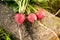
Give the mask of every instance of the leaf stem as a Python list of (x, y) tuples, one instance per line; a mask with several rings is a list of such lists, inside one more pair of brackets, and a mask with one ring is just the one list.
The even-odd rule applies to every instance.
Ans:
[(37, 11), (33, 6), (29, 4), (28, 6), (34, 11), (35, 14)]
[(24, 13), (26, 9), (28, 2), (28, 0), (13, 0), (18, 4), (19, 8), (19, 13)]
[[(22, 40), (22, 36), (20, 28), (18, 29), (20, 40)], [(18, 26), (19, 28), (19, 25)]]

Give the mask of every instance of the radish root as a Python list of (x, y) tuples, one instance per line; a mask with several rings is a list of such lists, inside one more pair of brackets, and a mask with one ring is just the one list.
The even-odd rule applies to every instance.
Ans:
[(59, 14), (60, 10), (60, 9), (59, 9), (55, 15)]
[(22, 40), (21, 30), (19, 29), (18, 28), (20, 40)]

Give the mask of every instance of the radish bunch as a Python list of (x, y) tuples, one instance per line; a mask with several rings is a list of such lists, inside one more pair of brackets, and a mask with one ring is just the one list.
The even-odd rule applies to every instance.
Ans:
[[(34, 21), (38, 19), (38, 20), (41, 20), (45, 15), (44, 11), (42, 9), (38, 10), (38, 11), (36, 10), (38, 6), (35, 4), (36, 2), (34, 3), (33, 0), (32, 1), (31, 0), (14, 0), (18, 4), (19, 10), (18, 11), (20, 12), (14, 16), (14, 19), (16, 23), (18, 24), (18, 28), (25, 20), (27, 18), (27, 19), (29, 22), (34, 23)], [(19, 29), (19, 36), (20, 36), (20, 40), (22, 40), (21, 33), (20, 29)], [(21, 13), (25, 13), (26, 14), (26, 13), (30, 15), (26, 16), (24, 14)], [(33, 4), (30, 3), (33, 2)], [(35, 7), (34, 5), (36, 5)], [(31, 13), (32, 11), (33, 13)], [(36, 13), (35, 15), (34, 13)], [(36, 11), (37, 11), (37, 12)]]
[[(39, 19), (37, 20), (41, 20), (43, 17), (44, 19), (45, 13), (42, 9), (37, 10), (39, 11), (36, 10), (38, 6), (39, 5), (37, 5), (33, 3), (31, 5), (30, 1), (31, 2), (31, 0), (13, 0), (18, 4), (19, 9), (19, 13), (14, 16), (15, 22), (19, 25), (20, 25), (25, 21), (26, 17), (28, 21), (32, 23), (36, 20)], [(25, 13), (29, 14), (27, 17), (23, 14), (20, 13)], [(37, 2), (35, 1), (34, 1), (32, 0), (32, 2)], [(37, 6), (34, 6), (35, 5)], [(37, 11), (37, 12), (36, 13), (36, 11)], [(31, 13), (32, 12), (34, 13)], [(37, 14), (34, 14), (35, 13)]]
[[(41, 9), (37, 11), (36, 14), (32, 13), (30, 13), (27, 17), (28, 21), (32, 23), (36, 20), (38, 20), (36, 19), (40, 20), (45, 16), (45, 12)], [(14, 16), (15, 22), (19, 25), (21, 25), (25, 20), (26, 19), (24, 14), (21, 14), (19, 13)]]

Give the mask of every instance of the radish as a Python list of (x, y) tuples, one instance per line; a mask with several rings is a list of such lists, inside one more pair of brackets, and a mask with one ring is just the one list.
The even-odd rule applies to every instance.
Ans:
[[(15, 15), (14, 18), (15, 21), (18, 25), (19, 28), (20, 26), (24, 21), (25, 19), (25, 15), (21, 14), (19, 14), (19, 13)], [(22, 40), (22, 36), (20, 28), (18, 29), (19, 33), (20, 40)]]
[(41, 9), (37, 11), (36, 15), (38, 19), (42, 19), (45, 15), (45, 12)]
[(32, 23), (36, 20), (37, 20), (37, 18), (35, 14), (31, 13), (28, 15), (28, 21)]
[(24, 22), (25, 18), (25, 15), (21, 14), (19, 14), (19, 13), (15, 15), (14, 18), (15, 22), (19, 25), (20, 25)]

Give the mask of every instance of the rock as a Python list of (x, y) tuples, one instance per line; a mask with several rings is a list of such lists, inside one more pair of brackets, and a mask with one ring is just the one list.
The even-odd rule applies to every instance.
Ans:
[(56, 34), (59, 35), (60, 35), (60, 25), (59, 21), (60, 23), (60, 18), (59, 18), (54, 15), (53, 15), (45, 10), (44, 10), (46, 14), (46, 17), (43, 19), (42, 19), (41, 23), (45, 25), (47, 27), (53, 30), (53, 32), (54, 30)]

